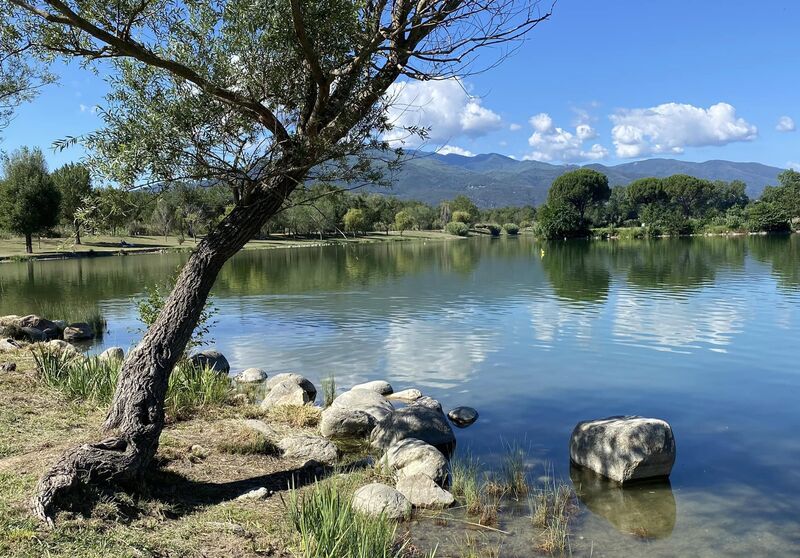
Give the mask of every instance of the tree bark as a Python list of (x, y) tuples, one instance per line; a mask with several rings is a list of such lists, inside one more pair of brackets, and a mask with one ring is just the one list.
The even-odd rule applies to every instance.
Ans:
[(164, 403), (170, 373), (183, 352), (196, 326), (210, 291), (223, 264), (258, 233), (268, 218), (279, 210), (286, 196), (304, 177), (305, 171), (296, 171), (289, 175), (282, 175), (250, 199), (237, 205), (219, 225), (201, 241), (179, 274), (175, 286), (158, 318), (124, 362), (111, 406), (104, 425), (104, 429), (115, 432), (113, 436), (96, 444), (87, 444), (68, 451), (39, 481), (32, 502), (32, 513), (52, 526), (54, 506), (62, 496), (82, 483), (140, 481), (156, 453), (165, 418)]
[(32, 242), (32, 236), (30, 233), (26, 233), (25, 235), (26, 253), (29, 254), (33, 253)]
[(80, 226), (81, 225), (76, 224), (74, 228), (75, 232), (75, 235), (76, 245), (81, 245)]

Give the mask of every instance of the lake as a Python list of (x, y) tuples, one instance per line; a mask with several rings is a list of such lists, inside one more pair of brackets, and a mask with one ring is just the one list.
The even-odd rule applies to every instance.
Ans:
[[(477, 424), (457, 431), (459, 452), (468, 451), (492, 468), (510, 443), (526, 447), (533, 478), (550, 466), (558, 477), (570, 478), (568, 443), (571, 430), (579, 420), (624, 414), (660, 417), (671, 423), (677, 441), (677, 460), (669, 484), (623, 490), (574, 477), (586, 485), (572, 543), (575, 556), (796, 556), (800, 547), (800, 366), (800, 237), (794, 236), (539, 243), (529, 237), (378, 244), (241, 252), (224, 268), (213, 293), (218, 313), (211, 334), (235, 371), (255, 365), (271, 372), (298, 371), (316, 383), (333, 373), (339, 386), (385, 377), (397, 390), (413, 386), (440, 400), (445, 408), (469, 404), (481, 412)], [(48, 304), (73, 299), (98, 303), (109, 322), (109, 332), (95, 350), (112, 345), (131, 346), (139, 336), (134, 301), (148, 285), (166, 281), (187, 256), (177, 254), (0, 264), (0, 314), (26, 314)], [(530, 540), (515, 530), (520, 518), (508, 517), (500, 525), (512, 532), (503, 556), (529, 556)]]

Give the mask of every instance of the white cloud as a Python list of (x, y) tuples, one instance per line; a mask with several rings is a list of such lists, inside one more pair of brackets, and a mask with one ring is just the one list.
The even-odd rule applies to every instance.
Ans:
[(444, 145), (435, 151), (441, 155), (455, 154), (467, 157), (471, 157), (475, 156), (475, 153), (457, 146), (451, 145)]
[(608, 155), (608, 150), (600, 144), (593, 144), (588, 150), (584, 148), (584, 142), (597, 137), (596, 129), (587, 124), (580, 124), (575, 127), (574, 133), (554, 125), (553, 119), (546, 113), (540, 113), (532, 117), (529, 121), (534, 131), (527, 141), (534, 150), (524, 158), (542, 161), (553, 161), (572, 162), (603, 159)]
[(787, 116), (781, 116), (778, 121), (776, 126), (776, 130), (780, 132), (794, 132), (796, 129), (795, 121), (791, 117)]
[(797, 162), (790, 161), (786, 163), (787, 168), (798, 171), (800, 171), (800, 163), (798, 162)]
[(429, 128), (428, 139), (433, 142), (445, 142), (455, 137), (462, 136), (477, 137), (502, 128), (502, 120), (499, 115), (482, 105), (481, 99), (468, 94), (464, 85), (459, 79), (453, 79), (423, 82), (401, 82), (393, 84), (386, 95), (390, 103), (389, 114), (389, 121), (395, 128), (384, 136), (389, 141), (401, 140), (410, 145), (418, 145), (421, 139), (408, 133), (407, 129), (413, 127), (422, 127)]
[(663, 153), (682, 153), (685, 147), (695, 147), (713, 145), (724, 145), (732, 142), (753, 140), (757, 135), (758, 131), (756, 127), (741, 118), (737, 118), (735, 107), (726, 103), (718, 103), (706, 109), (688, 104), (667, 103), (649, 108), (621, 109), (609, 117), (613, 124), (612, 137), (618, 157), (635, 157)]
[(516, 123), (513, 123), (509, 125), (509, 130), (513, 132), (513, 131), (517, 131), (521, 129), (522, 127), (521, 125)]
[(80, 112), (85, 113), (96, 114), (100, 108), (96, 105), (92, 106), (90, 106), (83, 104), (79, 104), (79, 106)]

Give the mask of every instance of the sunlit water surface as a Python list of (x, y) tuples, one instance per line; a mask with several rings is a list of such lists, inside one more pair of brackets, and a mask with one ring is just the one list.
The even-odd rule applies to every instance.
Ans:
[[(413, 386), (440, 400), (446, 408), (467, 404), (480, 410), (479, 422), (458, 432), (458, 452), (468, 451), (492, 468), (507, 444), (521, 443), (528, 449), (533, 478), (550, 466), (558, 477), (569, 479), (568, 439), (573, 426), (582, 419), (628, 414), (660, 417), (672, 423), (679, 453), (669, 484), (625, 491), (573, 477), (582, 487), (581, 510), (571, 542), (573, 556), (776, 556), (800, 554), (800, 367), (800, 238), (787, 237), (539, 244), (528, 238), (458, 240), (445, 243), (404, 243), (242, 252), (224, 268), (213, 293), (218, 313), (211, 334), (235, 371), (256, 365), (271, 372), (299, 371), (316, 383), (333, 373), (339, 386), (383, 377), (399, 389)], [(0, 265), (0, 314), (24, 314), (63, 300), (97, 301), (109, 321), (109, 332), (95, 351), (111, 345), (132, 346), (139, 335), (134, 301), (148, 285), (166, 281), (186, 257), (167, 254)], [(528, 521), (522, 513), (501, 518), (503, 556), (530, 556), (533, 543)]]

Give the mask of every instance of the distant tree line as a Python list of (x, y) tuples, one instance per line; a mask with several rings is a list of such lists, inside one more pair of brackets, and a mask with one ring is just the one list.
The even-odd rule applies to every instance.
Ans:
[[(800, 219), (800, 172), (788, 170), (779, 175), (779, 185), (767, 187), (759, 200), (749, 200), (742, 181), (711, 181), (680, 174), (664, 178), (643, 178), (624, 186), (609, 187), (607, 176), (590, 169), (580, 169), (560, 175), (551, 185), (546, 203), (537, 209), (532, 206), (481, 209), (468, 197), (462, 195), (436, 205), (401, 199), (380, 193), (353, 192), (328, 184), (313, 184), (294, 190), (284, 206), (262, 229), (262, 236), (324, 237), (396, 231), (401, 235), (410, 230), (444, 230), (456, 235), (466, 235), (470, 229), (497, 235), (503, 230), (512, 235), (527, 228), (546, 238), (586, 237), (594, 233), (609, 234), (620, 228), (636, 228), (641, 235), (674, 235), (708, 231), (789, 231)], [(49, 173), (41, 149), (22, 148), (4, 158), (0, 194), (0, 229), (24, 237), (27, 251), (31, 253), (34, 236), (67, 236), (80, 245), (82, 234), (177, 236), (179, 242), (207, 234), (234, 206), (232, 190), (225, 185), (202, 186), (183, 184), (136, 190), (94, 186), (88, 167), (72, 162)]]

